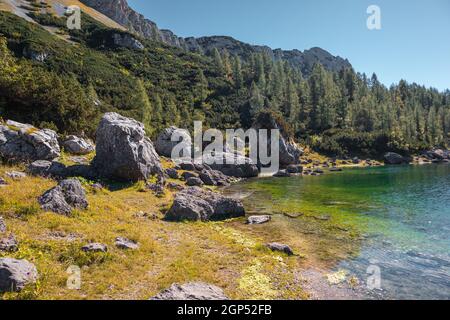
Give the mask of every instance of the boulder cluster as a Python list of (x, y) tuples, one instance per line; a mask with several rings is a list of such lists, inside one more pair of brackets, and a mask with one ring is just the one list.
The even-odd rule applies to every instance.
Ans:
[[(124, 181), (128, 182), (147, 181), (156, 176), (157, 183), (147, 183), (147, 188), (158, 194), (163, 194), (166, 187), (177, 192), (172, 206), (165, 212), (165, 221), (217, 221), (241, 217), (245, 217), (245, 208), (240, 200), (224, 196), (202, 187), (226, 186), (242, 178), (256, 177), (259, 173), (259, 164), (253, 162), (242, 153), (231, 151), (227, 148), (220, 152), (204, 156), (200, 159), (186, 158), (181, 162), (176, 162), (173, 167), (163, 170), (160, 157), (171, 157), (174, 149), (182, 141), (186, 142), (182, 148), (189, 155), (193, 149), (192, 141), (188, 131), (174, 127), (167, 128), (158, 137), (155, 144), (146, 136), (144, 125), (136, 120), (124, 117), (116, 113), (107, 113), (102, 118), (97, 130), (95, 143), (83, 138), (72, 135), (60, 138), (55, 131), (48, 129), (38, 129), (30, 125), (9, 121), (0, 123), (0, 159), (12, 163), (27, 163), (27, 172), (9, 172), (5, 175), (12, 180), (20, 180), (26, 178), (27, 174), (56, 179), (58, 184), (37, 198), (42, 210), (67, 216), (71, 216), (75, 210), (86, 210), (89, 205), (84, 188), (78, 177), (94, 180)], [(36, 283), (38, 276), (36, 267), (28, 261), (2, 257), (0, 261), (0, 292), (23, 290), (27, 285)], [(220, 288), (204, 283), (189, 283), (182, 285), (174, 285), (153, 298), (155, 299), (227, 299)], [(302, 151), (293, 144), (283, 139), (280, 143), (280, 158), (287, 167), (286, 174), (302, 173), (303, 168), (297, 163)], [(7, 252), (18, 251), (19, 243), (14, 234), (6, 234), (7, 229), (4, 219), (0, 216), (0, 251)], [(138, 250), (140, 246), (137, 242), (123, 237), (117, 237), (114, 243), (117, 248), (123, 250)], [(108, 253), (108, 245), (93, 242), (83, 246), (81, 250), (86, 253)], [(68, 166), (60, 161), (61, 149), (72, 155), (74, 159), (83, 158), (75, 165)], [(261, 224), (270, 222), (271, 216), (253, 216), (248, 218), (248, 224)], [(95, 151), (95, 157), (91, 163), (82, 159)], [(0, 186), (7, 186), (7, 181), (0, 178)], [(279, 246), (279, 250), (289, 254), (289, 250)], [(172, 180), (185, 181), (178, 184)], [(97, 189), (104, 188), (99, 183)], [(271, 246), (271, 250), (276, 250), (276, 246)]]

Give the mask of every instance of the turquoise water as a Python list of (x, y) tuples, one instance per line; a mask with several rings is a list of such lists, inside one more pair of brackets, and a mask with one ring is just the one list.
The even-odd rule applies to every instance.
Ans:
[[(362, 235), (361, 246), (356, 257), (341, 260), (335, 265), (335, 269), (346, 269), (363, 281), (368, 277), (367, 272), (368, 266), (377, 266), (381, 272), (381, 289), (377, 293), (388, 299), (450, 299), (450, 165), (407, 166), (349, 169), (341, 173), (331, 173), (318, 177), (271, 178), (252, 180), (231, 188), (228, 192), (240, 193), (250, 195), (244, 199), (245, 206), (256, 213), (277, 214), (281, 212), (300, 212), (308, 216), (314, 215), (353, 228)], [(300, 224), (296, 220), (292, 220), (291, 225)]]

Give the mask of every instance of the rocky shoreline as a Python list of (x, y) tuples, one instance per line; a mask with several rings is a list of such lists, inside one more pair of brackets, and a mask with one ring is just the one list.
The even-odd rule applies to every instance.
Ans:
[[(28, 175), (57, 181), (56, 186), (46, 191), (37, 198), (41, 210), (69, 217), (75, 212), (88, 210), (90, 206), (85, 185), (80, 182), (79, 178), (91, 180), (90, 190), (104, 190), (104, 184), (112, 182), (132, 182), (145, 181), (144, 191), (150, 191), (159, 197), (165, 197), (167, 191), (174, 194), (173, 201), (164, 211), (162, 220), (171, 222), (194, 221), (209, 222), (245, 217), (249, 226), (271, 223), (271, 217), (262, 215), (248, 216), (241, 200), (225, 196), (218, 188), (228, 186), (244, 179), (258, 176), (258, 166), (249, 161), (233, 164), (211, 166), (198, 164), (191, 160), (177, 164), (166, 158), (175, 145), (169, 139), (169, 134), (181, 130), (173, 127), (164, 131), (157, 140), (156, 147), (145, 134), (145, 128), (140, 122), (109, 112), (102, 119), (99, 126), (95, 146), (91, 141), (73, 135), (62, 138), (50, 129), (38, 129), (29, 125), (11, 121), (0, 124), (0, 154), (4, 161), (11, 164), (28, 163), (26, 172), (10, 171), (0, 178), (0, 188), (8, 187), (8, 179), (19, 182)], [(319, 176), (328, 172), (339, 172), (348, 167), (371, 167), (384, 165), (374, 160), (325, 158), (315, 159), (291, 142), (282, 139), (281, 157), (285, 168), (274, 174), (274, 177), (281, 178), (303, 175)], [(26, 259), (15, 259), (7, 255), (0, 259), (0, 292), (19, 292), (39, 280), (39, 269)], [(217, 288), (203, 283), (176, 284), (156, 297), (187, 295), (203, 299), (224, 297)], [(450, 151), (435, 148), (411, 159), (392, 153), (385, 154), (386, 164), (423, 163), (445, 163), (450, 161)], [(0, 216), (0, 252), (15, 253), (21, 245), (14, 233), (7, 234), (7, 224)], [(96, 154), (91, 163), (68, 165), (61, 161), (62, 153), (66, 152), (77, 158), (92, 154), (94, 149)], [(288, 244), (271, 242), (264, 245), (268, 250), (289, 257), (297, 254)], [(108, 253), (108, 245), (92, 240), (78, 250), (87, 253)], [(121, 250), (139, 250), (141, 244), (137, 241), (123, 237), (116, 237), (115, 246)], [(222, 157), (236, 159), (244, 156), (224, 150)]]

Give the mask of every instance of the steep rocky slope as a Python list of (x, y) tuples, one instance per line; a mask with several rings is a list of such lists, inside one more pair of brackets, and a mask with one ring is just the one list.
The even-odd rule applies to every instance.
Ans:
[(248, 58), (252, 53), (259, 52), (265, 52), (275, 60), (280, 59), (286, 60), (293, 66), (299, 68), (306, 76), (310, 73), (315, 63), (320, 63), (327, 69), (331, 71), (337, 71), (351, 66), (348, 60), (335, 56), (320, 48), (313, 48), (304, 52), (297, 50), (290, 50), (272, 49), (266, 46), (257, 46), (244, 43), (230, 37), (218, 36), (195, 38), (183, 38), (176, 36), (171, 30), (160, 30), (157, 25), (132, 9), (128, 4), (126, 0), (81, 0), (81, 2), (102, 13), (121, 25), (138, 34), (146, 38), (162, 42), (169, 45), (179, 47), (191, 51), (203, 53), (208, 53), (215, 48), (222, 50), (227, 49), (231, 54), (240, 56), (242, 58)]

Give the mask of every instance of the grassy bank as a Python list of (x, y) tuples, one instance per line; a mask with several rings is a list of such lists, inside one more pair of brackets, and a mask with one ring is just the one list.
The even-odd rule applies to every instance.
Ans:
[[(219, 285), (232, 299), (304, 299), (309, 296), (302, 290), (302, 282), (297, 273), (301, 257), (290, 258), (270, 252), (263, 246), (265, 239), (241, 226), (241, 221), (229, 221), (221, 223), (169, 223), (162, 220), (162, 211), (171, 204), (174, 195), (168, 191), (161, 199), (149, 192), (143, 192), (141, 183), (124, 186), (116, 186), (110, 190), (95, 191), (88, 182), (82, 181), (88, 192), (89, 210), (75, 212), (71, 218), (41, 211), (36, 198), (57, 183), (51, 179), (27, 177), (17, 182), (7, 178), (8, 185), (0, 189), (0, 215), (4, 217), (9, 232), (13, 232), (20, 243), (19, 251), (14, 253), (0, 253), (1, 257), (11, 257), (28, 260), (37, 266), (40, 276), (38, 284), (18, 293), (1, 294), (0, 299), (147, 299), (173, 283), (197, 280)], [(71, 264), (81, 267), (82, 277), (81, 290), (69, 290), (66, 284), (68, 277), (66, 271)], [(114, 239), (121, 236), (140, 242), (141, 248), (136, 251), (122, 251), (114, 247)], [(90, 241), (105, 243), (109, 249), (108, 254), (88, 254), (81, 251), (81, 247)], [(5, 178), (5, 172), (24, 168), (0, 166), (0, 176)]]

